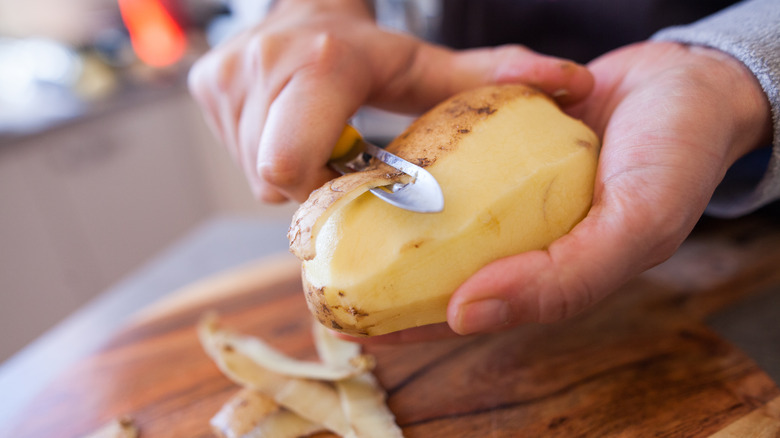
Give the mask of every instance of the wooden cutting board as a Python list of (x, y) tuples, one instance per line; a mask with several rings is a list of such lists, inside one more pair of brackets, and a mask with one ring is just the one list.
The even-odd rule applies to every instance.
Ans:
[[(719, 337), (702, 322), (706, 316), (754, 292), (780, 286), (780, 228), (776, 216), (757, 216), (734, 222), (704, 221), (672, 259), (629, 283), (618, 292), (579, 316), (556, 324), (526, 326), (502, 333), (411, 345), (369, 347), (379, 363), (375, 372), (389, 396), (389, 405), (407, 437), (649, 437), (780, 437), (780, 389), (749, 357)], [(78, 437), (119, 416), (131, 415), (144, 437), (212, 437), (208, 420), (237, 389), (204, 354), (195, 335), (195, 323), (205, 311), (218, 310), (227, 326), (263, 338), (287, 354), (301, 358), (316, 358), (310, 333), (311, 322), (301, 290), (297, 261), (287, 258), (245, 266), (189, 287), (144, 312), (97, 352), (78, 363), (52, 384), (20, 417), (15, 437)]]

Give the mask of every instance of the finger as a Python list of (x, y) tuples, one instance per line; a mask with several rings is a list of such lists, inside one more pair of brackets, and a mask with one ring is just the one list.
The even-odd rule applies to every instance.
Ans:
[(367, 337), (354, 337), (341, 333), (337, 333), (337, 336), (343, 339), (367, 345), (387, 345), (409, 343), (425, 342), (451, 338), (459, 336), (445, 323), (431, 325), (413, 328), (400, 331), (377, 336)]
[(506, 83), (523, 83), (537, 87), (563, 104), (567, 105), (585, 99), (592, 89), (594, 82), (593, 77), (586, 67), (568, 60), (541, 55), (521, 46), (513, 45), (493, 48), (475, 49), (457, 52), (429, 44), (422, 44), (416, 52), (410, 68), (405, 72), (387, 89), (388, 94), (379, 98), (394, 102), (406, 102), (404, 106), (392, 105), (390, 109), (402, 111), (416, 111), (427, 108), (461, 91), (484, 85)]
[(217, 124), (220, 126), (221, 140), (237, 164), (241, 165), (243, 157), (240, 152), (237, 129), (237, 121), (240, 116), (240, 104), (236, 104), (227, 98), (216, 98), (216, 105), (217, 109), (215, 119)]
[[(219, 88), (217, 82), (212, 79), (219, 74), (221, 61), (218, 56), (209, 56), (201, 59), (192, 67), (188, 75), (188, 87), (191, 94), (200, 107), (207, 125), (218, 140), (226, 146), (233, 159), (238, 163), (238, 151), (227, 143), (228, 137), (225, 125), (225, 119), (222, 112), (226, 104), (226, 96)], [(231, 107), (230, 114), (235, 112)]]
[(317, 56), (314, 62), (297, 70), (270, 106), (261, 137), (257, 160), (257, 172), (263, 180), (290, 198), (302, 202), (307, 198), (310, 192), (336, 175), (324, 166), (346, 122), (365, 100), (370, 86), (365, 67), (350, 48), (327, 35), (322, 35), (317, 42)]
[(465, 334), (498, 330), (523, 323), (536, 322), (550, 322), (569, 317), (597, 301), (635, 275), (660, 262), (671, 254), (682, 237), (661, 235), (655, 240), (651, 234), (663, 228), (643, 221), (633, 213), (627, 214), (612, 205), (630, 205), (631, 201), (621, 200), (604, 208), (597, 207), (569, 233), (551, 244), (548, 250), (534, 251), (498, 260), (482, 269), (463, 284), (455, 293), (448, 306), (448, 322), (455, 332)]
[(256, 86), (249, 89), (238, 123), (238, 139), (240, 154), (240, 163), (249, 183), (252, 192), (256, 198), (269, 203), (280, 203), (288, 200), (286, 195), (264, 181), (258, 173), (257, 166), (258, 151), (265, 121), (269, 100), (265, 87)]

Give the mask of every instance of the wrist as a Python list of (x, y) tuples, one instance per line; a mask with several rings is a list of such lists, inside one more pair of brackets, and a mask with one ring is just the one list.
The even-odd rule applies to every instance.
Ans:
[(722, 95), (731, 115), (734, 125), (732, 141), (733, 146), (728, 159), (732, 162), (752, 151), (771, 142), (772, 138), (772, 121), (771, 108), (767, 97), (757, 78), (742, 62), (728, 54), (719, 50), (702, 46), (693, 46), (686, 46), (690, 54), (702, 61), (702, 67), (707, 69), (704, 73), (713, 80), (711, 87), (717, 88)]

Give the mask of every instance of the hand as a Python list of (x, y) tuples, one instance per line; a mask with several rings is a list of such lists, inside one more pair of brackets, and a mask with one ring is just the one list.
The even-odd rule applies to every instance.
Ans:
[(571, 316), (599, 300), (633, 277), (670, 257), (691, 231), (728, 168), (738, 158), (752, 149), (769, 142), (771, 117), (768, 102), (757, 81), (743, 65), (729, 56), (715, 50), (669, 43), (648, 42), (620, 49), (597, 59), (589, 66), (596, 79), (595, 91), (585, 102), (571, 109), (571, 113), (591, 126), (603, 140), (592, 208), (586, 218), (569, 233), (552, 244), (547, 250), (531, 252), (500, 260), (479, 271), (456, 291), (449, 304), (448, 319), (451, 329), (460, 334), (495, 330), (527, 322), (550, 322)]
[(269, 202), (281, 202), (287, 199), (304, 201), (311, 191), (336, 176), (325, 165), (344, 125), (362, 104), (368, 104), (395, 111), (421, 112), (459, 91), (487, 83), (522, 82), (536, 86), (565, 104), (581, 100), (590, 92), (594, 80), (585, 68), (571, 62), (539, 55), (519, 46), (456, 52), (404, 35), (385, 31), (376, 26), (362, 0), (281, 0), (263, 23), (208, 53), (191, 69), (189, 85), (192, 93), (204, 111), (208, 122), (242, 168), (257, 198)]
[(714, 50), (668, 43), (642, 43), (609, 53), (591, 63), (590, 68), (596, 79), (595, 89), (588, 99), (570, 110), (573, 116), (583, 119), (603, 140), (592, 208), (586, 218), (569, 233), (551, 244), (547, 250), (533, 251), (499, 260), (481, 269), (456, 290), (448, 305), (448, 323), (410, 329), (360, 341), (368, 343), (390, 343), (434, 339), (461, 334), (494, 331), (529, 322), (550, 322), (569, 317), (601, 299), (628, 280), (671, 256), (693, 228), (726, 170), (737, 158), (760, 145), (767, 144), (771, 137), (771, 117), (768, 102), (757, 81), (742, 64), (725, 54)]

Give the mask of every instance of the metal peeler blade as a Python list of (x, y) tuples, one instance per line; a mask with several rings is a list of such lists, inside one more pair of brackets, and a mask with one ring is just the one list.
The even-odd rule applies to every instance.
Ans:
[(432, 213), (441, 212), (444, 207), (444, 200), (441, 188), (435, 178), (426, 170), (383, 149), (364, 140), (351, 126), (347, 125), (350, 130), (346, 129), (342, 137), (351, 136), (353, 143), (348, 154), (340, 158), (331, 159), (329, 163), (330, 167), (342, 174), (357, 172), (366, 168), (369, 164), (371, 156), (412, 177), (411, 181), (404, 184), (398, 183), (388, 186), (374, 188), (370, 190), (377, 197), (393, 205), (410, 211), (422, 213)]

